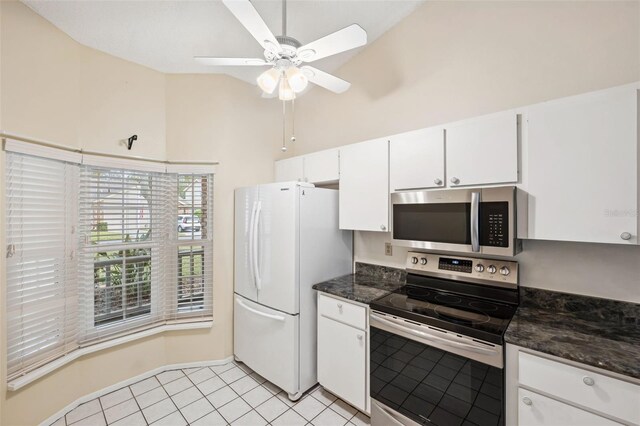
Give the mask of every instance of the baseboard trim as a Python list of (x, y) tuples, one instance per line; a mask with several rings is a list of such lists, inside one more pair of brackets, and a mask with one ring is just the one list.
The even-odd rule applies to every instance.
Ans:
[(225, 364), (234, 360), (232, 356), (219, 360), (203, 361), (173, 364), (163, 366), (153, 369), (141, 374), (109, 386), (95, 392), (88, 394), (77, 399), (40, 423), (40, 426), (48, 426), (73, 409), (84, 403), (105, 395), (121, 388), (127, 386), (169, 370), (212, 366)]

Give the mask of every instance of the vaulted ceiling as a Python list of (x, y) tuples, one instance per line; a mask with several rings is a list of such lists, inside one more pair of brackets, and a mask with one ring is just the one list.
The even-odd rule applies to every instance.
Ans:
[[(29, 7), (80, 43), (93, 48), (165, 73), (225, 73), (253, 84), (261, 71), (250, 67), (210, 67), (194, 62), (193, 56), (250, 57), (263, 58), (262, 49), (259, 45), (220, 1), (205, 0), (193, 1), (188, 0), (178, 1), (147, 0), (135, 1), (71, 0), (21, 0)], [(354, 23), (358, 23), (367, 31), (369, 44), (416, 9), (424, 0), (392, 0), (380, 1), (358, 0), (287, 0), (287, 35), (294, 37), (304, 44)], [(278, 0), (253, 0), (252, 3), (275, 35), (280, 35), (282, 27), (282, 2)], [(332, 73), (365, 47), (314, 62), (314, 66)]]

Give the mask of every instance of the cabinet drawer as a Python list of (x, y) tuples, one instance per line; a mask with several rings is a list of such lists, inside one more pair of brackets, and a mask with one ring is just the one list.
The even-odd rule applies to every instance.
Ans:
[(331, 318), (362, 330), (366, 330), (366, 308), (338, 299), (319, 294), (318, 307), (319, 315), (329, 318)]
[(556, 426), (560, 425), (567, 426), (618, 426), (620, 424), (594, 414), (555, 400), (521, 388), (518, 391), (519, 402), (518, 403), (518, 426)]
[(519, 355), (519, 383), (529, 387), (580, 405), (615, 417), (636, 424), (640, 424), (640, 386), (590, 371), (522, 352)]

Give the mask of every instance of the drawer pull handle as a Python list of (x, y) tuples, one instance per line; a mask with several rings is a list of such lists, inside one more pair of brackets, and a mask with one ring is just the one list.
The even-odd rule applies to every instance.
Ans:
[(533, 404), (532, 400), (528, 397), (523, 397), (522, 401), (525, 405), (530, 406)]
[(588, 386), (592, 386), (595, 384), (595, 380), (592, 377), (586, 376), (584, 377), (583, 378), (583, 383)]

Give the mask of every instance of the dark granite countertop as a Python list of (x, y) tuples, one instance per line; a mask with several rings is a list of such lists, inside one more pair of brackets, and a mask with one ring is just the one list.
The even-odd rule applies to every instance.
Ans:
[(386, 295), (405, 284), (406, 278), (405, 270), (357, 262), (355, 273), (339, 277), (313, 285), (313, 289), (350, 300), (366, 304)]
[(640, 380), (640, 304), (622, 302), (610, 300), (521, 287), (521, 303), (505, 334), (505, 342), (635, 378)]

